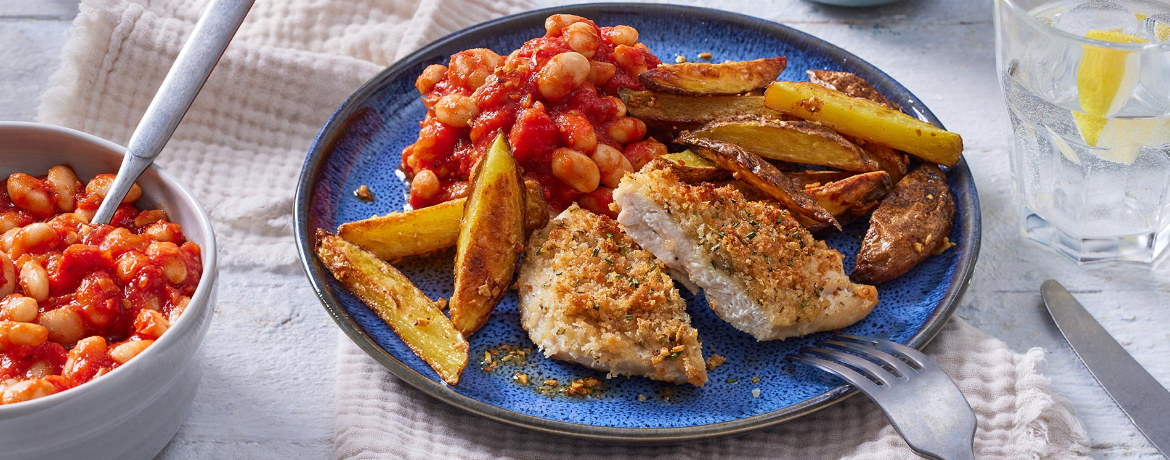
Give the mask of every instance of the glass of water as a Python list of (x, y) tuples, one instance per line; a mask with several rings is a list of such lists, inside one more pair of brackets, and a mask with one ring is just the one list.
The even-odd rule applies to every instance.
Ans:
[(997, 68), (1014, 132), (1015, 145), (1011, 155), (1013, 182), (1023, 231), (1028, 237), (1084, 263), (1108, 261), (1152, 262), (1170, 246), (1170, 3), (1166, 0), (995, 0)]

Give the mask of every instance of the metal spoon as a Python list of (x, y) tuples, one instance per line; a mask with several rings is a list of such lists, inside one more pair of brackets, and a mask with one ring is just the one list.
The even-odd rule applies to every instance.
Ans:
[(108, 224), (122, 200), (131, 188), (139, 175), (149, 167), (165, 145), (184, 116), (253, 4), (254, 0), (212, 0), (207, 7), (165, 78), (133, 134), (127, 146), (127, 150), (117, 175), (91, 222), (95, 224)]

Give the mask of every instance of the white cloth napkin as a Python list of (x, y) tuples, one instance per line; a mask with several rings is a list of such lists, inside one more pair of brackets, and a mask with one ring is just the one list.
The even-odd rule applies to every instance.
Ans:
[[(279, 276), (289, 286), (305, 282), (297, 266), (291, 231), (292, 197), (303, 156), (325, 120), (353, 90), (387, 64), (432, 40), (468, 25), (531, 7), (522, 0), (421, 0), (416, 2), (368, 0), (259, 0), (159, 161), (192, 188), (212, 214), (221, 247), (221, 275), (242, 277), (259, 270)], [(339, 340), (335, 458), (602, 459), (648, 458), (693, 459), (726, 458), (863, 459), (902, 459), (914, 457), (873, 403), (859, 396), (803, 419), (736, 438), (664, 447), (606, 446), (535, 434), (463, 414), (401, 383), (343, 337)], [(75, 128), (125, 144), (205, 4), (180, 0), (85, 0), (63, 53), (62, 65), (42, 101), (41, 121)], [(1043, 360), (1042, 349), (1019, 354), (958, 319), (952, 321), (927, 350), (961, 387), (980, 419), (975, 446), (981, 458), (1038, 459), (1088, 459), (1089, 440), (1067, 404), (1052, 394), (1037, 367)], [(240, 287), (220, 292), (221, 301), (262, 298), (279, 286)]]

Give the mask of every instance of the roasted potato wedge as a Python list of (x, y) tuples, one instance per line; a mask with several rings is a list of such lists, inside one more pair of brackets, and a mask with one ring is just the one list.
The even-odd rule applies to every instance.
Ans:
[(850, 96), (870, 100), (896, 110), (902, 111), (901, 106), (880, 93), (867, 81), (853, 73), (837, 71), (807, 70), (806, 72), (810, 81), (823, 87), (836, 90)]
[[(879, 202), (891, 189), (893, 185), (888, 174), (884, 170), (854, 175), (837, 181), (810, 188), (805, 188), (805, 192), (836, 218), (841, 225), (845, 225), (873, 210)], [(798, 215), (797, 220), (811, 231), (819, 231), (829, 227), (823, 223), (814, 221)]]
[(909, 165), (909, 161), (906, 155), (892, 148), (873, 143), (868, 143), (860, 139), (853, 138), (852, 140), (868, 153), (869, 157), (876, 161), (880, 170), (887, 172), (890, 176), (892, 183), (897, 183), (907, 173)]
[(743, 116), (713, 121), (694, 131), (691, 135), (738, 145), (748, 152), (770, 159), (790, 162), (826, 166), (849, 171), (866, 172), (877, 170), (879, 165), (862, 149), (831, 129), (808, 121), (778, 121), (760, 117), (749, 117)]
[(786, 67), (786, 57), (776, 57), (747, 61), (719, 63), (696, 63), (664, 64), (640, 74), (639, 79), (647, 89), (653, 91), (692, 96), (709, 95), (733, 95), (762, 89), (775, 80)]
[(321, 261), (340, 282), (381, 317), (412, 351), (435, 370), (442, 380), (450, 385), (456, 385), (468, 361), (468, 343), (441, 310), (441, 305), (431, 300), (399, 271), (370, 252), (341, 238), (319, 229), (316, 235), (316, 252)]
[(823, 170), (807, 170), (805, 171), (785, 172), (784, 174), (795, 182), (801, 187), (805, 189), (818, 187), (857, 175), (857, 173), (845, 171)]
[(718, 167), (713, 163), (689, 150), (685, 150), (681, 152), (664, 155), (662, 158), (669, 161), (670, 168), (679, 178), (685, 182), (693, 183), (727, 179), (731, 177), (731, 172)]
[[(850, 96), (869, 100), (893, 109), (901, 111), (901, 106), (886, 97), (876, 90), (869, 82), (854, 74), (847, 72), (808, 70), (807, 74), (810, 81), (826, 88), (833, 89)], [(893, 183), (897, 183), (906, 173), (908, 169), (908, 161), (905, 155), (892, 148), (872, 143), (868, 143), (861, 139), (845, 136), (867, 152), (879, 164), (879, 168), (889, 174)]]
[(636, 117), (651, 127), (676, 131), (696, 128), (716, 119), (736, 115), (755, 115), (778, 118), (783, 117), (780, 113), (764, 107), (762, 95), (697, 96), (682, 96), (673, 94), (631, 90), (627, 88), (619, 88), (619, 94), (626, 107), (628, 115)]
[(765, 94), (765, 106), (786, 114), (821, 123), (841, 133), (906, 152), (930, 162), (951, 166), (958, 162), (963, 149), (962, 138), (957, 134), (943, 129), (872, 101), (854, 97), (807, 82), (775, 82), (769, 86)]
[(338, 236), (363, 247), (385, 260), (395, 261), (404, 257), (424, 254), (454, 246), (459, 233), (460, 225), (465, 199), (457, 199), (427, 207), (403, 212), (395, 212), (384, 215), (342, 224), (338, 229)]
[(450, 301), (451, 321), (465, 336), (469, 336), (486, 322), (491, 311), (503, 296), (511, 283), (524, 245), (525, 186), (518, 165), (501, 133), (495, 140), (473, 170), (471, 177), (471, 186), (464, 211), (456, 248), (454, 291)]
[(735, 144), (715, 140), (687, 134), (681, 137), (680, 141), (684, 144), (697, 148), (700, 154), (721, 168), (730, 171), (735, 178), (744, 181), (780, 203), (796, 214), (804, 216), (814, 221), (827, 224), (840, 229), (839, 225), (832, 215), (806, 194), (798, 184), (788, 178), (773, 165)]
[(877, 284), (891, 280), (907, 272), (928, 257), (945, 243), (952, 225), (955, 208), (954, 201), (949, 191), (945, 174), (934, 164), (924, 164), (898, 182), (873, 213), (870, 225), (857, 256), (857, 263), (851, 277), (855, 282)]
[[(393, 261), (406, 257), (425, 254), (455, 246), (460, 230), (460, 223), (467, 198), (459, 198), (432, 206), (403, 212), (394, 212), (340, 225), (338, 229), (338, 236), (363, 247), (385, 260)], [(546, 203), (541, 186), (537, 182), (529, 180), (525, 182), (526, 196), (525, 229), (526, 235), (546, 225), (549, 219)]]

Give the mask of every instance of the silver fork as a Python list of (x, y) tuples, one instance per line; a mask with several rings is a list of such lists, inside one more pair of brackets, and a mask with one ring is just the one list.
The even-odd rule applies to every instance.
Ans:
[(803, 347), (798, 354), (789, 355), (789, 359), (819, 368), (842, 378), (867, 395), (879, 405), (897, 431), (914, 451), (928, 458), (944, 460), (974, 460), (973, 441), (976, 425), (976, 417), (969, 404), (952, 380), (929, 358), (915, 349), (883, 339), (838, 334), (833, 339), (817, 342), (814, 347)]

